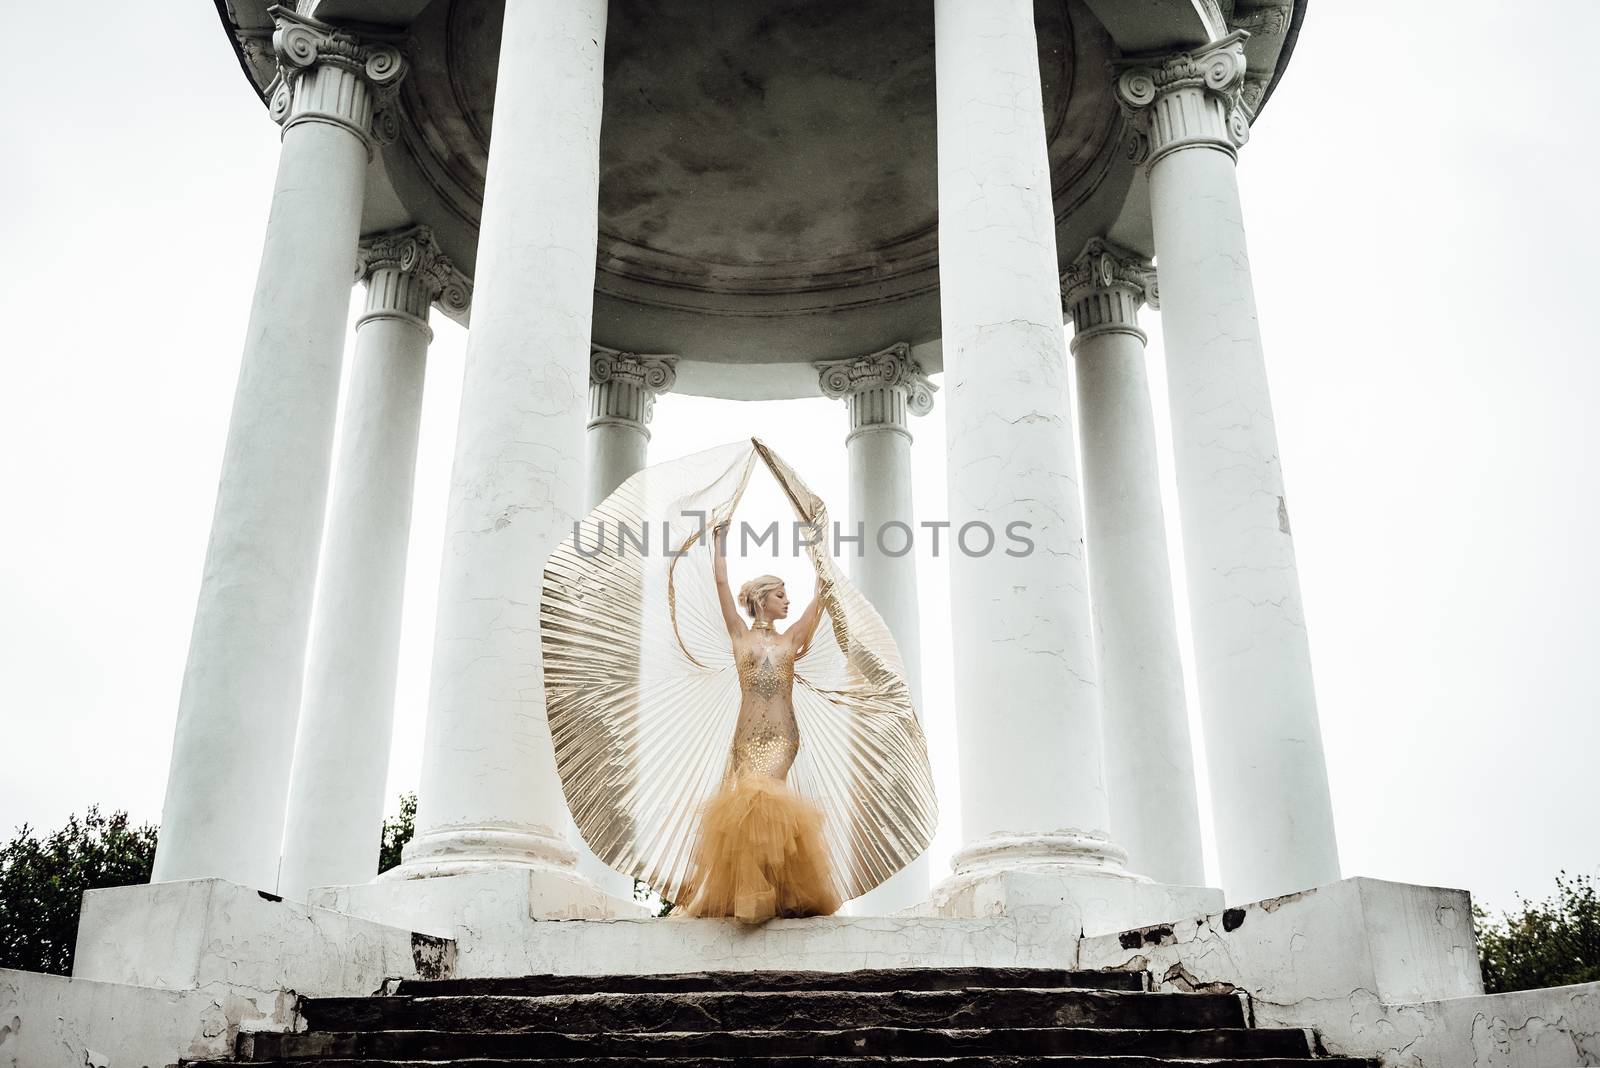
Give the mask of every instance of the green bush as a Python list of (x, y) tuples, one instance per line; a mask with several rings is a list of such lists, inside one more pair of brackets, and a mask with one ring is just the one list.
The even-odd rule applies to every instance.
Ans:
[(81, 819), (74, 814), (64, 827), (41, 840), (27, 824), (18, 829), (16, 837), (0, 850), (0, 967), (67, 974), (72, 967), (82, 893), (91, 889), (148, 882), (155, 853), (157, 829), (154, 825), (131, 826), (126, 812), (117, 811), (105, 817), (92, 805)]
[[(74, 814), (61, 829), (41, 839), (29, 825), (19, 828), (14, 839), (0, 850), (0, 968), (71, 974), (82, 895), (87, 890), (149, 882), (156, 848), (158, 828), (154, 825), (131, 826), (127, 813), (119, 810), (106, 817), (92, 805), (81, 819)], [(398, 864), (402, 848), (413, 836), (417, 800), (414, 793), (401, 795), (398, 816), (385, 819), (380, 838), (380, 872)]]
[(417, 795), (413, 792), (400, 795), (398, 816), (386, 818), (382, 829), (378, 872), (383, 872), (401, 864), (403, 847), (412, 839), (415, 828), (415, 818), (417, 807)]
[(1564, 871), (1556, 876), (1557, 893), (1538, 904), (1519, 897), (1519, 907), (1492, 920), (1483, 909), (1474, 908), (1480, 959), (1486, 990), (1491, 993), (1600, 981), (1600, 898), (1592, 877), (1586, 875), (1570, 876)]

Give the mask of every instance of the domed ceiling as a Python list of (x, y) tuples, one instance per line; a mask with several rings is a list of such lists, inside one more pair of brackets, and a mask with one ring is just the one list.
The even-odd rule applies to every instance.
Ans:
[[(607, 33), (594, 338), (611, 347), (740, 362), (790, 361), (855, 354), (938, 336), (936, 140), (932, 4), (895, 0), (698, 0), (694, 3), (612, 0)], [(403, 85), (403, 137), (383, 151), (389, 180), (418, 221), (429, 224), (458, 264), (473, 264), (492, 119), (502, 0), (433, 0), (409, 30), (414, 69)], [(1046, 123), (1063, 254), (1069, 257), (1116, 216), (1130, 180), (1131, 166), (1117, 147), (1123, 129), (1108, 77), (1109, 42), (1095, 19), (1074, 0), (1037, 0), (1036, 15)]]

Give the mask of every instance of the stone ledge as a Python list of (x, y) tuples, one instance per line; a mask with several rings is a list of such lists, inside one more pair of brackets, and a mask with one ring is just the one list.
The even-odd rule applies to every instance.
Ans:
[(872, 968), (985, 966), (1074, 968), (1078, 937), (1076, 927), (1023, 922), (1013, 917), (955, 919), (898, 917), (823, 917), (772, 921), (755, 928), (724, 919), (668, 919), (538, 922), (516, 940), (480, 940), (463, 930), (457, 974), (463, 977), (536, 974), (638, 974), (728, 970), (839, 971)]
[(961, 917), (1010, 916), (1024, 922), (1066, 925), (1087, 936), (1115, 933), (1180, 917), (1202, 916), (1222, 909), (1224, 897), (1221, 889), (1165, 885), (1116, 874), (1075, 871), (1062, 866), (975, 873), (951, 877), (935, 889), (932, 900), (901, 913), (926, 916)]
[(1396, 1068), (1476, 1066), (1487, 1068), (1574, 1068), (1581, 1065), (1600, 1065), (1600, 982), (1390, 1006), (1353, 996), (1345, 1011), (1346, 1027), (1324, 1035), (1329, 1049), (1354, 1049), (1380, 1056), (1384, 1065)]
[(1465, 892), (1359, 878), (1188, 919), (1085, 940), (1079, 954), (1084, 968), (1128, 968), (1150, 972), (1153, 988), (1182, 990), (1224, 984), (1270, 1002), (1287, 992), (1295, 999), (1345, 999), (1353, 990), (1365, 989), (1387, 1004), (1466, 996), (1483, 993), (1472, 929), (1470, 896)]
[(76, 946), (74, 978), (166, 990), (192, 990), (248, 997), (260, 1004), (285, 991), (318, 996), (361, 995), (379, 990), (388, 978), (447, 978), (454, 967), (455, 946), (450, 940), (294, 902), (215, 878), (89, 890), (84, 896)]
[[(1382, 1057), (1385, 1064), (1415, 1068), (1451, 1068), (1471, 1064), (1492, 1064), (1497, 1068), (1554, 1068), (1558, 1061), (1510, 1057), (1511, 1045), (1501, 1043), (1501, 1059), (1458, 1058), (1461, 1041), (1474, 1042), (1475, 1014), (1494, 1014), (1493, 1004), (1507, 1005), (1506, 1017), (1517, 1017), (1517, 1003), (1484, 996), (1472, 925), (1470, 896), (1464, 891), (1354, 878), (1302, 892), (1257, 902), (1194, 919), (1084, 940), (1080, 948), (1080, 968), (1116, 968), (1146, 972), (1152, 989), (1248, 994), (1257, 1027), (1315, 1027), (1332, 1054)], [(1586, 1014), (1600, 1033), (1600, 994), (1578, 994), (1578, 1017)], [(1530, 1006), (1552, 992), (1528, 992)]]
[(578, 873), (519, 867), (495, 869), (414, 879), (381, 878), (371, 883), (315, 888), (307, 896), (312, 905), (376, 922), (453, 939), (464, 933), (479, 932), (480, 939), (497, 930), (516, 938), (531, 921), (601, 920), (646, 917), (649, 911), (641, 903), (612, 896)]
[(160, 990), (38, 973), (0, 969), (0, 1064), (22, 1068), (81, 1068), (85, 1066), (172, 1065), (180, 1058), (230, 1057), (241, 1025), (288, 1031), (293, 1017), (292, 996), (273, 997), (263, 1004), (244, 996), (190, 990)]

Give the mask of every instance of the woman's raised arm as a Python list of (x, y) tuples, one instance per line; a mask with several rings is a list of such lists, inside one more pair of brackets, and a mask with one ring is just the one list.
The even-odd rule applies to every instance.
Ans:
[(795, 647), (799, 653), (803, 653), (809, 646), (822, 614), (822, 599), (823, 581), (822, 576), (818, 573), (812, 599), (788, 632), (794, 639), (796, 643)]
[(740, 615), (728, 581), (726, 558), (726, 537), (729, 521), (725, 519), (713, 528), (713, 571), (724, 620), (730, 637), (737, 638), (742, 636), (749, 630)]

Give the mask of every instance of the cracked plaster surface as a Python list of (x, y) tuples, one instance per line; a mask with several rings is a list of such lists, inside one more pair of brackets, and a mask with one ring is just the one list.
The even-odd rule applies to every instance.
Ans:
[[(434, 938), (418, 945), (412, 932), (277, 898), (215, 879), (110, 888), (87, 893), (79, 930), (73, 986), (48, 995), (66, 999), (62, 1004), (87, 1006), (81, 1014), (62, 1017), (73, 1026), (98, 1026), (118, 998), (145, 999), (153, 1007), (147, 1015), (164, 1027), (162, 1042), (175, 1033), (206, 1046), (199, 1054), (174, 1046), (186, 1056), (214, 1055), (229, 1048), (241, 1025), (281, 1030), (293, 1025), (296, 996), (364, 995), (378, 990), (388, 978), (435, 974), (449, 963), (453, 948)], [(125, 1048), (113, 1042), (96, 1047), (116, 1051)], [(97, 991), (106, 988), (129, 993), (112, 995)]]
[(1181, 922), (1086, 940), (1080, 948), (1080, 967), (1114, 967), (1147, 972), (1155, 989), (1228, 991), (1247, 994), (1256, 1026), (1314, 1027), (1330, 1053), (1378, 1056), (1388, 1068), (1569, 1068), (1600, 1064), (1600, 984), (1484, 996), (1470, 924), (1470, 902), (1464, 892), (1354, 879)]
[(196, 1059), (231, 1055), (233, 1038), (242, 1025), (288, 1029), (293, 1018), (292, 998), (277, 998), (263, 1006), (247, 997), (204, 991), (168, 991), (29, 972), (0, 970), (0, 1068), (83, 1068), (86, 1064), (117, 1068), (165, 1068), (183, 1057)]

